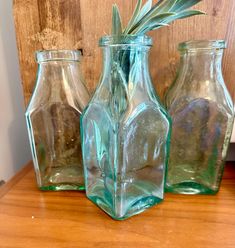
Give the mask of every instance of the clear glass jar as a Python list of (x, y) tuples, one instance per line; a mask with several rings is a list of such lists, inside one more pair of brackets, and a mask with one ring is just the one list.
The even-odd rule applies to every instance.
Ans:
[(103, 72), (98, 86), (92, 98), (82, 116), (82, 143), (86, 190), (88, 198), (115, 219), (121, 220), (139, 213), (163, 200), (165, 175), (169, 145), (170, 119), (164, 108), (160, 103), (151, 82), (148, 64), (148, 53), (152, 43), (151, 39), (146, 36), (107, 36), (100, 39), (100, 45), (103, 49)]
[(33, 159), (38, 185), (41, 190), (80, 190), (84, 189), (84, 181), (82, 159), (80, 135), (80, 116), (82, 111), (89, 101), (89, 95), (84, 83), (79, 66), (81, 55), (79, 51), (65, 50), (54, 50), (50, 51), (39, 51), (36, 55), (39, 66), (37, 75), (36, 86), (26, 112), (26, 118)]
[(213, 194), (218, 192), (223, 173), (225, 161), (233, 126), (234, 115), (233, 104), (230, 96), (223, 79), (221, 67), (224, 47), (226, 46), (224, 41), (189, 41), (179, 45), (179, 50), (181, 54), (181, 61), (178, 74), (175, 80), (166, 96), (166, 105), (173, 121), (171, 147), (168, 171), (167, 186), (167, 190), (174, 193), (193, 194)]

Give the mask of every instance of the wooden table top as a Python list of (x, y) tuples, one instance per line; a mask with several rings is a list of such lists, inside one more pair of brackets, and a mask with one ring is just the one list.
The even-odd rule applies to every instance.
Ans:
[(116, 247), (155, 248), (222, 248), (235, 248), (235, 164), (230, 164), (226, 166), (225, 174), (220, 192), (215, 196), (200, 195), (190, 196), (166, 194), (164, 202), (148, 210), (141, 214), (124, 221), (114, 221), (85, 197), (83, 192), (42, 192), (37, 189), (32, 164), (30, 163), (10, 181), (0, 188), (0, 247), (25, 248), (39, 247), (46, 248), (65, 247), (63, 248), (77, 247), (81, 248), (85, 247), (108, 248)]

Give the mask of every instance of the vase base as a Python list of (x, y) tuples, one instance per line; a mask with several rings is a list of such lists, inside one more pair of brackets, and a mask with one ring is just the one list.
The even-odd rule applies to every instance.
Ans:
[(168, 192), (178, 194), (186, 194), (190, 195), (201, 194), (215, 194), (219, 191), (217, 190), (212, 190), (212, 189), (205, 186), (201, 184), (194, 182), (182, 182), (182, 183), (170, 185), (168, 183), (166, 186), (166, 192)]
[(83, 185), (62, 184), (57, 184), (59, 185), (51, 185), (43, 186), (39, 187), (40, 190), (47, 191), (83, 191), (85, 190), (85, 186)]
[(124, 220), (140, 213), (157, 204), (163, 201), (164, 200), (154, 196), (150, 196), (142, 198), (124, 206), (120, 207), (115, 211), (113, 206), (107, 201), (99, 197), (94, 197), (96, 196), (91, 197), (89, 196), (88, 198), (106, 213), (115, 220)]

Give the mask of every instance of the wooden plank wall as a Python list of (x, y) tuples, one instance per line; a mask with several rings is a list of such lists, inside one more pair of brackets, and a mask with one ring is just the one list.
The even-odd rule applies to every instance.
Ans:
[[(93, 91), (97, 85), (102, 65), (102, 55), (98, 43), (99, 37), (109, 33), (111, 20), (111, 9), (112, 3), (116, 2), (119, 6), (125, 23), (132, 13), (136, 0), (14, 0), (13, 8), (17, 38), (18, 49), (25, 103), (27, 105), (33, 90), (35, 81), (37, 66), (34, 59), (34, 54), (36, 50), (47, 49), (82, 49), (84, 56), (82, 66), (89, 90)], [(150, 33), (154, 40), (154, 45), (151, 51), (150, 59), (151, 71), (153, 81), (158, 93), (162, 97), (165, 91), (169, 86), (174, 78), (179, 59), (177, 48), (178, 43), (190, 39), (226, 39), (228, 42), (228, 48), (225, 53), (223, 70), (226, 83), (233, 98), (235, 101), (235, 65), (234, 61), (235, 53), (235, 0), (204, 0), (196, 8), (207, 12), (207, 16), (198, 16), (185, 20), (176, 21), (172, 26)]]

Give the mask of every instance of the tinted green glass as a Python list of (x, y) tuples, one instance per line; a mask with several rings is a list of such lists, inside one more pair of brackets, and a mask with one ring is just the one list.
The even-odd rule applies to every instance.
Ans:
[(26, 117), (33, 159), (38, 185), (41, 190), (84, 190), (84, 182), (81, 147), (80, 132), (80, 116), (82, 111), (88, 102), (89, 98), (88, 92), (85, 87), (79, 68), (80, 55), (79, 51), (62, 50), (60, 51), (55, 50), (53, 51), (41, 51), (37, 53), (37, 62), (39, 63), (37, 80), (34, 92), (26, 112)]
[(82, 115), (82, 141), (86, 189), (87, 197), (96, 204), (113, 218), (121, 220), (141, 212), (150, 207), (163, 200), (164, 190), (165, 175), (169, 142), (170, 119), (165, 110), (159, 102), (151, 82), (148, 65), (148, 54), (151, 43), (151, 39), (145, 36), (130, 36), (126, 37), (104, 37), (99, 41), (104, 53), (103, 72), (99, 84), (93, 97)]
[(187, 194), (213, 194), (218, 192), (223, 173), (224, 165), (232, 131), (234, 116), (233, 104), (230, 96), (223, 79), (221, 67), (223, 52), (225, 45), (225, 41), (190, 41), (185, 43), (180, 44), (179, 49), (181, 53), (181, 63), (177, 77), (166, 96), (166, 106), (172, 118), (173, 125), (172, 130), (172, 137), (167, 184), (167, 190), (171, 192)]

